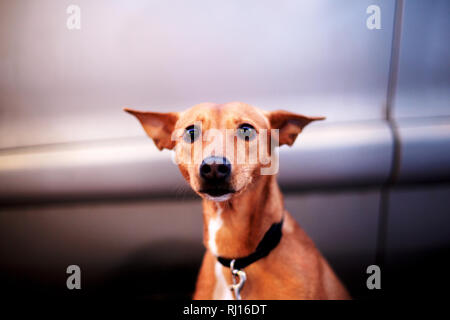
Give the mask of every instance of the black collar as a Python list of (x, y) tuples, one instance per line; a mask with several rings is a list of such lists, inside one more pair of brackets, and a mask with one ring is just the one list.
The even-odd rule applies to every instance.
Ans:
[(246, 267), (256, 261), (266, 256), (277, 246), (281, 239), (282, 235), (283, 218), (280, 222), (272, 224), (272, 225), (265, 234), (261, 241), (259, 243), (255, 251), (249, 255), (245, 257), (233, 259), (221, 257), (217, 257), (217, 259), (224, 267), (230, 267), (231, 260), (235, 260), (234, 269), (242, 269)]

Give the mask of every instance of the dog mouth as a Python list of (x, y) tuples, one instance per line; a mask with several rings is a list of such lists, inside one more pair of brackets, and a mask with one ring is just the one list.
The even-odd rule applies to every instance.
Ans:
[(215, 187), (217, 188), (204, 188), (199, 190), (199, 194), (200, 193), (204, 195), (208, 198), (214, 200), (217, 198), (226, 200), (230, 198), (233, 193), (235, 193), (235, 190), (227, 188), (219, 188)]

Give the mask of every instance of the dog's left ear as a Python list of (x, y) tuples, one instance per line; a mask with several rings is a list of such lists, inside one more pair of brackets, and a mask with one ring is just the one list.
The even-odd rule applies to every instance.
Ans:
[(175, 125), (179, 118), (179, 114), (175, 112), (167, 113), (147, 112), (132, 110), (134, 109), (124, 108), (124, 112), (125, 111), (135, 116), (139, 120), (148, 136), (152, 138), (155, 144), (159, 150), (165, 149), (173, 149), (177, 141), (172, 140), (172, 132), (174, 131)]
[(286, 144), (290, 146), (294, 143), (298, 135), (303, 129), (306, 125), (313, 121), (320, 120), (324, 120), (326, 117), (309, 117), (302, 115), (292, 113), (287, 111), (281, 110), (276, 111), (268, 112), (267, 116), (269, 120), (272, 129), (279, 129), (279, 146)]

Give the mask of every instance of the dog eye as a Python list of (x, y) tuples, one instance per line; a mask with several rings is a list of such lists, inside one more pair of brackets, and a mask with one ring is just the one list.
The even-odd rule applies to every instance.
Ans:
[(183, 139), (188, 143), (192, 143), (197, 140), (200, 134), (200, 130), (197, 126), (191, 125), (186, 128), (184, 133), (183, 135)]
[(241, 124), (237, 130), (237, 133), (238, 137), (244, 140), (249, 141), (255, 138), (256, 134), (256, 130), (255, 129), (252, 125), (248, 124)]

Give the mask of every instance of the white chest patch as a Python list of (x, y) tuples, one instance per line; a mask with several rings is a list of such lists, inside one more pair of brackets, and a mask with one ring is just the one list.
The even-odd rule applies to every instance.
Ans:
[(223, 223), (223, 221), (221, 217), (222, 209), (223, 208), (218, 207), (217, 213), (216, 217), (210, 219), (208, 226), (208, 245), (210, 250), (215, 256), (219, 256), (217, 249), (216, 238), (216, 234), (221, 227)]
[(215, 274), (216, 280), (215, 287), (213, 293), (213, 299), (218, 300), (233, 300), (233, 297), (230, 289), (229, 286), (226, 281), (223, 273), (223, 269), (222, 265), (218, 262), (216, 262), (215, 267)]

